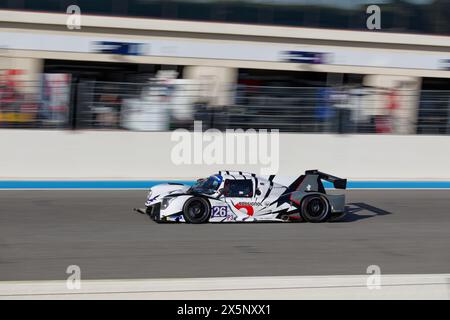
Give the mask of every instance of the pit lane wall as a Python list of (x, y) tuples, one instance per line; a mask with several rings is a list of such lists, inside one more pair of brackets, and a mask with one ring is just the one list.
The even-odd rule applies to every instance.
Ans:
[[(279, 149), (271, 145), (266, 153), (271, 157), (263, 159), (259, 158), (257, 164), (243, 164), (209, 164), (203, 159), (208, 142), (203, 142), (203, 147), (196, 146), (193, 133), (186, 134), (191, 139), (188, 153), (193, 164), (174, 164), (174, 147), (180, 149), (180, 140), (170, 132), (85, 131), (29, 130), (3, 129), (0, 133), (0, 180), (163, 180), (168, 179), (191, 180), (223, 169), (238, 170), (267, 174), (274, 173), (287, 176), (296, 175), (307, 169), (317, 169), (354, 180), (439, 181), (450, 181), (450, 137), (443, 136), (391, 135), (339, 135), (317, 134), (279, 134)], [(255, 150), (249, 139), (246, 146), (236, 148), (236, 158), (244, 152), (249, 156)], [(225, 162), (228, 153), (225, 149), (223, 157)]]

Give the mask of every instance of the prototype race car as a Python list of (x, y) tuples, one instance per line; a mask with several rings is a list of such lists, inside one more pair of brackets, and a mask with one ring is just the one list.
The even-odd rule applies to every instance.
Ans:
[(345, 189), (348, 181), (316, 170), (308, 170), (290, 183), (283, 185), (275, 175), (263, 177), (250, 173), (231, 171), (221, 171), (204, 179), (200, 179), (192, 186), (175, 183), (160, 184), (150, 188), (144, 209), (133, 209), (141, 213), (148, 214), (155, 222), (185, 222), (190, 223), (221, 222), (294, 221), (321, 222), (340, 219), (345, 215), (345, 194), (327, 194), (321, 180), (330, 181), (336, 189)]

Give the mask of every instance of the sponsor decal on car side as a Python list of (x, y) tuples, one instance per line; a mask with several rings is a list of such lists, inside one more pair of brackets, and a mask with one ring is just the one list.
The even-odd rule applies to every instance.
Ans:
[(263, 205), (259, 202), (240, 202), (236, 204), (234, 204), (234, 207), (239, 210), (244, 209), (249, 216), (253, 216), (254, 212), (254, 207), (259, 207)]

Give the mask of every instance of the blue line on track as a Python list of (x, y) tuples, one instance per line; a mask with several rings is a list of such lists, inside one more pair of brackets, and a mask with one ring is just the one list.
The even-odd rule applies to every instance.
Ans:
[[(163, 183), (172, 182), (187, 184), (192, 185), (195, 181), (161, 180), (138, 181), (126, 180), (114, 180), (90, 181), (86, 180), (82, 181), (42, 181), (0, 180), (0, 189), (146, 189), (155, 185)], [(350, 181), (346, 184), (348, 189), (450, 189), (450, 181)], [(332, 183), (324, 182), (325, 188), (332, 188)]]

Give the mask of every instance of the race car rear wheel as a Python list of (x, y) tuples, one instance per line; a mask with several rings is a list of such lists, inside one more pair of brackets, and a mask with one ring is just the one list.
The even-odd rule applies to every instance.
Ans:
[(209, 202), (205, 199), (200, 197), (194, 197), (187, 200), (184, 206), (183, 210), (183, 214), (186, 222), (196, 224), (204, 223), (208, 221), (210, 216), (210, 206)]
[(326, 221), (328, 217), (330, 212), (330, 208), (328, 202), (326, 198), (320, 195), (312, 195), (307, 197), (303, 200), (301, 204), (301, 208), (300, 212), (303, 219), (309, 222), (321, 222)]

